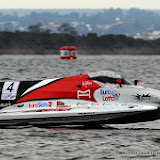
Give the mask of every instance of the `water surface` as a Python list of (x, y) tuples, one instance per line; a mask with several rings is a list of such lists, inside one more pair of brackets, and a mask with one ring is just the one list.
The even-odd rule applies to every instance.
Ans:
[[(117, 159), (121, 160), (126, 159), (142, 159), (151, 160), (160, 158), (160, 120), (155, 121), (135, 124), (116, 125), (104, 126), (104, 128), (85, 129), (76, 127), (72, 128), (40, 128), (31, 126), (8, 129), (0, 129), (0, 160), (9, 160), (16, 159), (25, 160), (23, 159), (31, 160), (58, 159), (62, 160), (69, 159), (81, 160), (96, 159)], [(0, 77), (1, 81), (8, 80), (33, 80), (49, 78), (64, 77), (87, 72), (105, 70), (109, 70), (117, 72), (123, 75), (131, 81), (134, 79), (139, 79), (141, 83), (148, 87), (155, 88), (160, 90), (160, 56), (85, 56), (79, 56), (77, 60), (70, 61), (66, 60), (60, 60), (58, 56), (29, 56), (25, 55), (18, 56), (2, 55), (0, 58), (0, 69), (1, 67)]]

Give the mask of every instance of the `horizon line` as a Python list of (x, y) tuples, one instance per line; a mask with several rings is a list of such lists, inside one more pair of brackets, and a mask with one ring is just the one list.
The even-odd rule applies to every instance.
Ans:
[(0, 10), (22, 10), (20, 9), (25, 10), (54, 10), (52, 9), (59, 10), (87, 10), (85, 9), (90, 10), (99, 10), (112, 9), (117, 10), (115, 9), (128, 10), (133, 9), (148, 10), (160, 10), (160, 9), (153, 9), (149, 8), (151, 9), (141, 8), (136, 7), (130, 8), (115, 8), (112, 7), (108, 8), (0, 8)]

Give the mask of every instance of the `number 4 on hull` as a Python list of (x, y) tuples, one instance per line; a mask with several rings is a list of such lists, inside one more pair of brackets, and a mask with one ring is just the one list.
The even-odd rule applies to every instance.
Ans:
[(20, 82), (5, 82), (3, 86), (1, 97), (1, 100), (15, 100), (16, 98), (18, 89)]

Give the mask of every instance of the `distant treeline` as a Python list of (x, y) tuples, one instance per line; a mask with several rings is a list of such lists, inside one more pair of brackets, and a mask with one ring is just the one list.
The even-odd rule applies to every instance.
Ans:
[(78, 47), (79, 51), (82, 51), (78, 53), (81, 54), (160, 54), (160, 39), (152, 40), (136, 39), (123, 35), (116, 35), (110, 34), (101, 36), (97, 36), (97, 34), (95, 33), (89, 33), (86, 35), (80, 35), (62, 34), (43, 32), (35, 33), (37, 32), (0, 32), (0, 54), (10, 53), (11, 54), (28, 54), (59, 54), (59, 48), (62, 46), (74, 46)]
[[(43, 28), (51, 30), (52, 33), (58, 33), (58, 27), (64, 23), (68, 23), (70, 25), (75, 28), (78, 34), (86, 34), (90, 32), (95, 32), (99, 35), (110, 34), (127, 34), (133, 37), (138, 35), (140, 37), (150, 38), (152, 32), (160, 30), (160, 15), (153, 11), (148, 10), (132, 9), (127, 10), (117, 9), (104, 9), (90, 13), (89, 10), (87, 11), (72, 10), (72, 12), (68, 12), (64, 10), (59, 10), (61, 11), (56, 10), (52, 12), (49, 10), (40, 10), (42, 11), (34, 10), (27, 13), (27, 10), (13, 11), (11, 15), (9, 10), (4, 11), (0, 9), (0, 31), (11, 31), (13, 32), (17, 30), (20, 31), (28, 31), (28, 26), (38, 24), (36, 23), (41, 23)], [(21, 16), (18, 15), (21, 11)]]

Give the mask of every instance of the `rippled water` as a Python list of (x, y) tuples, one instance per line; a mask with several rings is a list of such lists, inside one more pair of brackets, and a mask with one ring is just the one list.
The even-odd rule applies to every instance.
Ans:
[[(117, 159), (121, 160), (126, 159), (144, 159), (148, 160), (160, 158), (160, 120), (155, 121), (135, 124), (115, 125), (105, 126), (101, 128), (88, 129), (75, 127), (57, 128), (39, 128), (30, 126), (24, 127), (5, 129), (0, 129), (0, 160), (7, 160), (18, 159), (22, 160), (26, 159), (28, 160), (35, 159), (33, 160), (56, 159), (72, 159), (76, 160), (91, 159)], [(138, 79), (148, 87), (155, 88), (160, 90), (160, 56), (79, 56), (77, 60), (72, 61), (60, 60), (58, 56), (14, 56), (4, 55), (0, 57), (0, 66), (1, 70), (0, 75), (0, 80), (6, 80), (10, 79), (17, 80), (31, 80), (69, 76), (81, 73), (86, 73), (90, 71), (111, 70), (119, 73), (125, 76), (128, 80)]]

